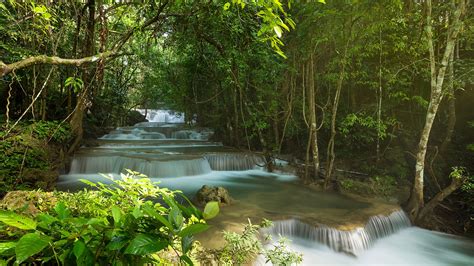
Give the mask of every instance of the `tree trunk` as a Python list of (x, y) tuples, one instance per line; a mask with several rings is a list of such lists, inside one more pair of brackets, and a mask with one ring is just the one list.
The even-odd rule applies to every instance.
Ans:
[[(99, 52), (104, 52), (107, 48), (108, 26), (107, 18), (104, 5), (102, 3), (103, 0), (98, 0), (99, 7), (98, 7), (100, 23), (99, 46)], [(94, 87), (95, 89), (92, 96), (96, 96), (101, 89), (103, 88), (104, 84), (105, 61), (103, 59), (98, 62), (97, 76), (96, 81), (97, 79), (97, 86)]]
[(327, 167), (325, 179), (324, 188), (326, 189), (328, 188), (332, 178), (332, 173), (334, 168), (335, 154), (334, 147), (335, 143), (336, 129), (336, 120), (339, 103), (340, 95), (345, 75), (345, 69), (346, 65), (347, 53), (349, 42), (348, 40), (344, 49), (344, 53), (343, 57), (341, 61), (341, 69), (339, 74), (339, 78), (338, 80), (333, 102), (331, 116), (331, 133), (327, 148)]
[(451, 55), (449, 65), (448, 73), (449, 81), (447, 90), (448, 102), (448, 121), (446, 131), (446, 135), (440, 147), (440, 152), (443, 156), (446, 152), (447, 148), (451, 142), (452, 137), (454, 133), (454, 130), (456, 122), (455, 92), (454, 87), (454, 51)]
[(311, 54), (310, 59), (310, 64), (309, 68), (310, 72), (309, 74), (308, 95), (308, 101), (310, 116), (310, 135), (313, 160), (313, 178), (318, 179), (320, 170), (319, 155), (318, 143), (317, 130), (316, 104), (315, 99), (316, 95), (315, 88), (314, 65), (313, 54)]
[[(84, 114), (90, 101), (90, 87), (93, 93), (95, 91), (93, 79), (93, 75), (91, 72), (91, 67), (86, 65), (83, 69), (83, 73), (82, 78), (84, 85), (84, 87), (80, 93), (80, 95), (77, 100), (75, 110), (74, 108), (73, 114), (70, 121), (71, 129), (74, 139), (70, 148), (68, 152), (71, 153), (77, 148), (82, 140), (83, 136), (83, 122)], [(94, 44), (95, 24), (95, 0), (89, 0), (87, 4), (89, 17), (88, 17), (86, 34), (85, 34), (83, 55), (84, 57), (93, 55), (95, 50)]]
[(463, 179), (453, 178), (451, 184), (443, 189), (443, 190), (439, 192), (425, 205), (423, 209), (420, 210), (419, 214), (416, 219), (416, 222), (419, 223), (423, 222), (430, 214), (432, 214), (436, 206), (440, 203), (448, 196), (458, 189), (463, 183)]
[(450, 57), (454, 50), (454, 45), (462, 25), (461, 16), (465, 13), (466, 5), (466, 0), (461, 0), (457, 6), (454, 14), (453, 19), (448, 31), (448, 37), (443, 55), (438, 69), (434, 50), (431, 13), (432, 11), (432, 0), (426, 0), (427, 19), (426, 30), (430, 59), (431, 83), (431, 95), (424, 126), (420, 137), (416, 159), (414, 182), (409, 200), (407, 204), (407, 209), (409, 216), (412, 221), (416, 221), (421, 209), (424, 207), (423, 188), (425, 160), (427, 147), (431, 130), (441, 101), (443, 96), (442, 90), (447, 66), (448, 66)]

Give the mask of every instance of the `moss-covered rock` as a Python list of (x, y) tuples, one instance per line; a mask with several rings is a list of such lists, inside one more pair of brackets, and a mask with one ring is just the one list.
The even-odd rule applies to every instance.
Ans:
[(33, 191), (11, 191), (6, 194), (4, 198), (0, 202), (0, 208), (3, 209), (12, 211), (30, 216), (35, 216), (41, 212), (46, 212), (52, 209), (56, 204), (58, 200), (57, 199), (53, 192)]
[(219, 203), (220, 206), (230, 205), (231, 204), (233, 200), (230, 196), (228, 190), (222, 187), (214, 187), (205, 185), (197, 192), (195, 200), (197, 205), (203, 206), (207, 203), (211, 201), (215, 201)]

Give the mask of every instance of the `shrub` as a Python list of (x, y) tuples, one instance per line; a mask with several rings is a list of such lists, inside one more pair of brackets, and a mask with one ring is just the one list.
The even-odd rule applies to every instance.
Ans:
[(53, 173), (52, 169), (55, 169), (55, 159), (60, 151), (61, 147), (51, 148), (53, 144), (63, 145), (68, 142), (71, 136), (69, 127), (56, 121), (39, 121), (29, 124), (25, 123), (21, 123), (16, 127), (8, 132), (5, 127), (0, 133), (0, 197), (8, 191), (23, 189), (28, 189), (40, 187), (44, 188), (48, 188), (55, 180), (57, 173)]
[[(265, 247), (259, 237), (262, 229), (272, 226), (271, 222), (264, 219), (261, 224), (258, 225), (252, 224), (250, 220), (241, 234), (233, 232), (224, 232), (225, 245), (221, 248), (216, 250), (205, 250), (196, 256), (205, 265), (211, 264), (217, 260), (218, 265), (237, 265), (250, 264), (257, 256), (261, 256), (265, 259), (266, 263), (270, 262), (274, 265), (292, 265), (301, 263), (303, 258), (301, 254), (294, 252), (288, 250), (286, 244), (288, 240), (281, 238), (270, 247)], [(265, 241), (271, 241), (271, 237), (268, 235), (264, 235)]]
[[(203, 219), (210, 219), (218, 213), (218, 204), (209, 202), (203, 213), (195, 208), (181, 192), (158, 187), (145, 176), (135, 172), (130, 171), (122, 176), (122, 180), (114, 180), (110, 177), (112, 185), (83, 181), (97, 190), (93, 192), (86, 190), (76, 193), (57, 193), (58, 202), (53, 209), (43, 212), (32, 218), (20, 215), (10, 211), (0, 211), (0, 236), (7, 241), (0, 242), (0, 256), (4, 264), (14, 263), (41, 263), (61, 265), (141, 265), (149, 263), (166, 263), (171, 253), (177, 262), (192, 264), (189, 254), (193, 247), (193, 236), (209, 228)], [(187, 203), (187, 208), (179, 202), (180, 199)]]

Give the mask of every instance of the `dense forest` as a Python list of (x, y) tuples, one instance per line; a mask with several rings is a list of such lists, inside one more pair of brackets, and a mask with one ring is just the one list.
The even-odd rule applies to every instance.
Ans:
[[(474, 15), (471, 0), (325, 0), (289, 1), (271, 0), (193, 1), (189, 0), (129, 1), (86, 0), (82, 1), (0, 0), (0, 185), (0, 198), (11, 190), (53, 190), (58, 175), (67, 171), (72, 155), (82, 146), (94, 145), (94, 140), (115, 127), (132, 125), (145, 119), (136, 109), (165, 109), (183, 113), (186, 125), (214, 129), (213, 140), (240, 150), (262, 154), (268, 172), (278, 170), (275, 159), (288, 161), (304, 184), (318, 190), (343, 191), (368, 197), (397, 198), (412, 222), (426, 228), (472, 237), (474, 233), (474, 113), (471, 108), (474, 100)], [(115, 219), (119, 213), (133, 210), (133, 205), (119, 211), (113, 210)], [(98, 264), (112, 258), (96, 256)], [(190, 259), (183, 254), (180, 261), (188, 263)], [(195, 226), (195, 233), (205, 229)], [(167, 206), (176, 205), (172, 199)]]

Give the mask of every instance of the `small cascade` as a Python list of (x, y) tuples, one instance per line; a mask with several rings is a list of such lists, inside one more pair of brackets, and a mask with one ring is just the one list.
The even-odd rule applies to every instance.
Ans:
[(99, 139), (118, 140), (140, 140), (149, 139), (147, 140), (154, 139), (165, 139), (166, 137), (163, 133), (157, 132), (148, 132), (144, 130), (136, 128), (129, 130), (118, 129), (110, 132), (110, 133), (103, 136)]
[(229, 153), (210, 153), (203, 156), (208, 160), (208, 161), (212, 169), (218, 171), (238, 171), (254, 169), (256, 167), (265, 163), (262, 157), (254, 154)]
[(198, 175), (210, 173), (212, 171), (210, 166), (206, 159), (202, 158), (177, 158), (174, 160), (151, 160), (143, 158), (139, 158), (120, 156), (78, 156), (73, 159), (69, 174), (80, 174), (113, 173), (117, 174), (122, 172), (126, 169), (131, 169), (139, 172), (151, 177), (173, 177)]
[(270, 229), (264, 231), (271, 234), (294, 237), (298, 237), (309, 240), (318, 242), (326, 245), (336, 251), (351, 254), (356, 256), (373, 245), (375, 241), (379, 239), (395, 233), (404, 228), (410, 227), (411, 223), (405, 213), (401, 210), (392, 213), (388, 216), (379, 215), (371, 217), (364, 228), (359, 228), (349, 231), (345, 231), (325, 226), (315, 227), (294, 219), (282, 221), (276, 221)]
[(196, 135), (200, 133), (198, 133), (194, 131), (188, 130), (180, 130), (172, 133), (171, 138), (178, 139), (200, 139), (199, 136)]
[(149, 122), (162, 123), (184, 123), (184, 115), (183, 113), (179, 113), (168, 110), (153, 110), (137, 109), (135, 110), (139, 112), (143, 115), (145, 115), (145, 117)]

